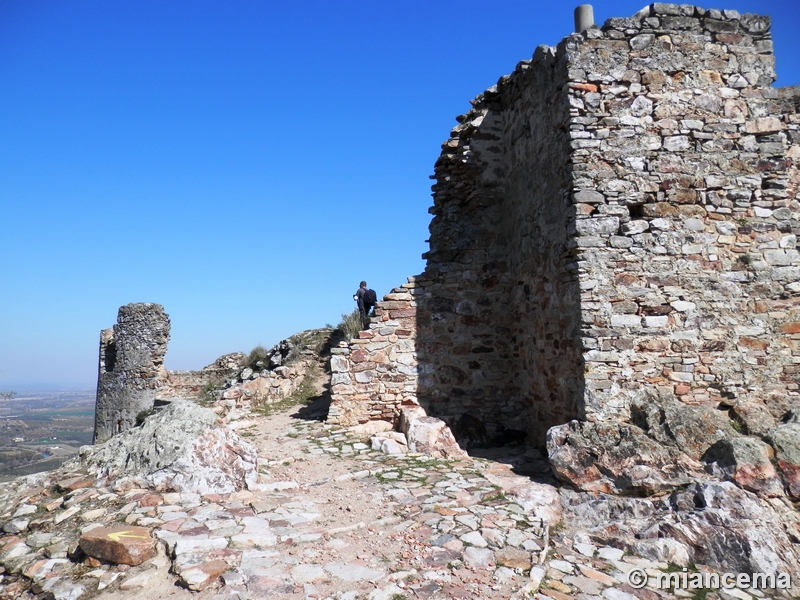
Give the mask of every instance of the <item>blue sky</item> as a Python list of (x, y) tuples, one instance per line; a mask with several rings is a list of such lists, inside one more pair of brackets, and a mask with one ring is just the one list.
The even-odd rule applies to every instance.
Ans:
[[(0, 389), (90, 388), (95, 385), (99, 331), (114, 324), (119, 305), (144, 301), (162, 303), (172, 319), (172, 337), (166, 362), (170, 369), (200, 368), (226, 352), (273, 344), (299, 330), (333, 324), (353, 308), (352, 294), (364, 278), (381, 296), (423, 269), (432, 166), (458, 114), (468, 111), (468, 101), (528, 57), (540, 43), (555, 44), (572, 30), (574, 4), (530, 1), (390, 2), (154, 1), (0, 0), (0, 355)], [(772, 15), (779, 85), (800, 85), (800, 13), (795, 0), (732, 0), (721, 7)], [(644, 1), (595, 1), (596, 21), (636, 13)]]

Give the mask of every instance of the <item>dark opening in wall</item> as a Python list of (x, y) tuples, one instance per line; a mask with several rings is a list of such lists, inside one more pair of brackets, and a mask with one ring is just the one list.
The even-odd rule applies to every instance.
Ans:
[(116, 347), (115, 342), (112, 341), (106, 346), (104, 356), (104, 366), (105, 372), (113, 372), (115, 367), (116, 359)]
[(644, 204), (632, 204), (628, 206), (630, 217), (634, 219), (640, 219), (644, 217)]

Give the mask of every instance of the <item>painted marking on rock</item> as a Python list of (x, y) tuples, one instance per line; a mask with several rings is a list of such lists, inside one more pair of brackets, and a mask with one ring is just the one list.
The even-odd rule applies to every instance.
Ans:
[(107, 537), (116, 542), (119, 542), (121, 538), (134, 538), (145, 539), (150, 537), (146, 535), (131, 535), (132, 531), (128, 530), (125, 531), (113, 532), (108, 533)]

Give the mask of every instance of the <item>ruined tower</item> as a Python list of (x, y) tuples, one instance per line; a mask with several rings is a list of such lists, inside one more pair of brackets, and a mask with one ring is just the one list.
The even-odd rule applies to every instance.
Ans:
[(170, 332), (170, 320), (161, 305), (150, 303), (136, 303), (123, 306), (119, 309), (117, 323), (113, 328), (101, 331), (98, 381), (95, 418), (94, 443), (103, 443), (113, 436), (134, 426), (138, 415), (153, 408), (157, 392), (164, 383), (166, 373), (163, 364)]
[(380, 302), (372, 326), (333, 362), (331, 421), (346, 424), (377, 418), (396, 420), (402, 405), (416, 403), (453, 425), (466, 413), (493, 429), (525, 429), (531, 442), (543, 447), (548, 429), (575, 420), (591, 422), (631, 422), (631, 406), (646, 393), (666, 394), (683, 405), (727, 410), (749, 430), (769, 429), (799, 406), (800, 254), (796, 247), (800, 224), (798, 159), (800, 155), (800, 88), (773, 89), (775, 74), (769, 17), (656, 2), (629, 18), (614, 18), (565, 37), (556, 47), (543, 46), (476, 99), (452, 131), (435, 166), (430, 244), (426, 269)]

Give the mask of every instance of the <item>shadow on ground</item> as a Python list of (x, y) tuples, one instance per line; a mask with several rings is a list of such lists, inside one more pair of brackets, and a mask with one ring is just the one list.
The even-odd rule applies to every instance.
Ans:
[(485, 448), (471, 448), (467, 450), (470, 457), (481, 458), (508, 465), (513, 473), (530, 478), (533, 482), (557, 486), (558, 482), (554, 476), (547, 456), (538, 449), (528, 445), (515, 445)]
[(309, 398), (306, 404), (302, 406), (294, 413), (290, 417), (308, 421), (326, 421), (331, 402), (330, 386), (326, 383), (324, 392), (319, 395)]

